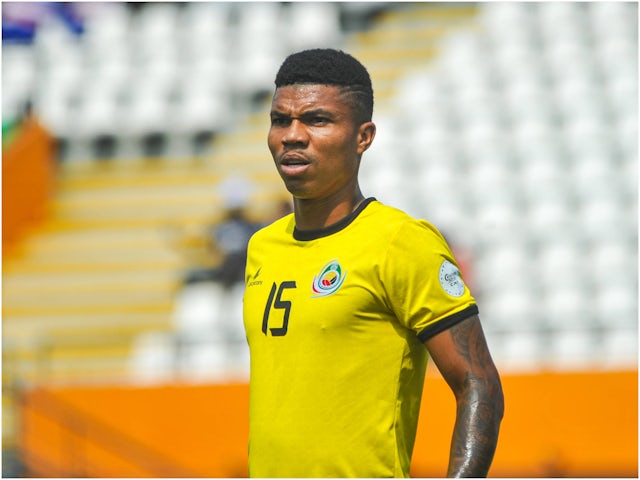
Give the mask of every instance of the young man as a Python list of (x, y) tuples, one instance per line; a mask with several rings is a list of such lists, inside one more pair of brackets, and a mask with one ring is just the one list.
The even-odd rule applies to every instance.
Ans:
[(440, 233), (426, 221), (418, 220), (362, 194), (357, 180), (361, 155), (369, 148), (377, 131), (372, 119), (373, 95), (369, 74), (357, 60), (342, 51), (315, 49), (292, 54), (284, 61), (276, 77), (268, 144), (277, 169), (293, 199), (294, 212), (256, 233), (250, 240), (247, 265), (244, 322), (251, 355), (249, 473), (253, 477), (408, 477), (428, 356), (432, 358), (455, 394), (457, 411), (448, 469), (449, 476), (486, 476), (494, 453), (504, 406), (500, 378), (490, 357), (478, 317), (476, 303), (461, 277), (453, 255)]

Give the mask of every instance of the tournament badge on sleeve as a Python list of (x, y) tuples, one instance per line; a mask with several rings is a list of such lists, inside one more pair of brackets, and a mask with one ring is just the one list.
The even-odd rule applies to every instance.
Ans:
[(440, 284), (447, 294), (454, 297), (460, 297), (464, 294), (465, 286), (461, 276), (460, 270), (451, 262), (447, 260), (444, 260), (441, 265), (439, 271), (439, 280)]

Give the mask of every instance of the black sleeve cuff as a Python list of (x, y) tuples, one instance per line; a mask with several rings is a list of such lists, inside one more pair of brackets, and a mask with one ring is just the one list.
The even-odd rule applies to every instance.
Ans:
[(430, 325), (416, 335), (423, 342), (464, 320), (471, 316), (479, 313), (477, 305), (473, 304), (463, 310), (456, 313), (448, 317), (446, 317), (435, 323)]

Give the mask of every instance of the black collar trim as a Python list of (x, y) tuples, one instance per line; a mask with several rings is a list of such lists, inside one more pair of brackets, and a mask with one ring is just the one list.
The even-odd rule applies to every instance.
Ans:
[(294, 227), (293, 235), (294, 239), (302, 241), (308, 241), (313, 240), (334, 234), (345, 228), (354, 221), (361, 212), (372, 202), (376, 200), (373, 196), (364, 200), (353, 212), (336, 223), (320, 229), (310, 230), (300, 230), (296, 227)]

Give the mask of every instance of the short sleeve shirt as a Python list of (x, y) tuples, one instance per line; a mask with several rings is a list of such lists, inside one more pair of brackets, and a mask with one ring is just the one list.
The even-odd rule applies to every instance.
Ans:
[(474, 298), (463, 281), (450, 248), (435, 226), (369, 198), (350, 216), (328, 228), (312, 232), (296, 230), (293, 214), (285, 217), (256, 233), (249, 242), (244, 303), (244, 323), (250, 350), (250, 412), (249, 475), (255, 477), (408, 477), (428, 357), (423, 341), (478, 312)]

